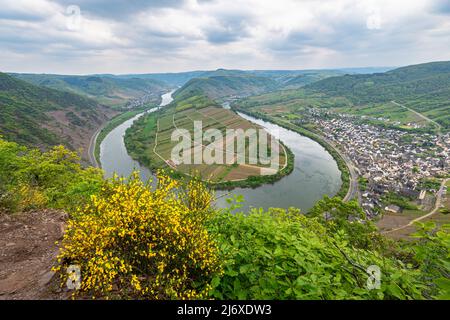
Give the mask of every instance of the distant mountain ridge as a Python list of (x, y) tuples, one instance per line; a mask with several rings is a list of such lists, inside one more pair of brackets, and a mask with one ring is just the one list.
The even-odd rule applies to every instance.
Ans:
[(59, 144), (63, 144), (74, 150), (84, 148), (84, 158), (87, 159), (87, 149), (90, 138), (100, 125), (116, 112), (100, 104), (93, 100), (77, 94), (34, 85), (0, 72), (0, 134), (8, 140), (43, 149)]
[[(307, 88), (317, 90), (335, 95), (351, 95), (356, 99), (363, 101), (366, 99), (372, 100), (376, 95), (381, 99), (385, 99), (379, 94), (381, 89), (384, 95), (389, 95), (390, 99), (405, 95), (418, 94), (440, 91), (448, 88), (450, 76), (450, 62), (434, 62), (429, 63), (398, 68), (384, 73), (366, 74), (347, 75), (328, 78), (308, 85)], [(389, 86), (392, 92), (385, 91)]]
[[(214, 76), (240, 76), (249, 75), (270, 78), (280, 83), (284, 83), (298, 76), (311, 75), (324, 75), (331, 76), (335, 75), (383, 72), (394, 68), (386, 67), (368, 67), (366, 68), (324, 69), (286, 70), (249, 70), (227, 69), (220, 68), (215, 70), (202, 70), (182, 72), (166, 73), (127, 74), (118, 75), (108, 74), (100, 74), (96, 76), (104, 76), (122, 79), (136, 78), (143, 79), (151, 79), (161, 81), (173, 86), (182, 86), (192, 79), (197, 78), (202, 78)], [(317, 79), (312, 79), (313, 81), (317, 81)], [(324, 76), (320, 78), (326, 78)], [(312, 81), (307, 82), (311, 83)]]
[(433, 119), (447, 128), (450, 128), (450, 61), (442, 61), (408, 66), (395, 69), (384, 73), (349, 75), (328, 78), (305, 86), (305, 89), (336, 97), (345, 97), (357, 105), (359, 104), (376, 103), (394, 100), (405, 104), (409, 107), (419, 112), (427, 113)]
[(22, 74), (12, 73), (10, 75), (33, 84), (83, 95), (96, 100), (102, 104), (118, 108), (125, 107), (130, 100), (137, 99), (146, 96), (149, 102), (157, 103), (162, 92), (169, 90), (170, 86), (166, 83), (158, 80), (135, 78), (137, 77), (123, 78), (106, 75), (92, 75), (82, 76), (66, 75), (44, 74)]
[(269, 78), (246, 75), (213, 75), (208, 77), (196, 78), (190, 80), (181, 88), (175, 92), (175, 97), (179, 98), (200, 95), (204, 95), (211, 99), (218, 99), (229, 96), (237, 96), (241, 97), (249, 95), (259, 94), (265, 92), (276, 89), (278, 86), (277, 82)]

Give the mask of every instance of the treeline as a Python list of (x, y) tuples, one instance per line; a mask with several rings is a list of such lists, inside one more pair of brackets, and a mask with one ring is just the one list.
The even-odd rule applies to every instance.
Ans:
[[(306, 217), (297, 209), (271, 209), (265, 212), (257, 209), (235, 214), (241, 206), (241, 196), (229, 200), (230, 208), (218, 211), (212, 204), (215, 196), (198, 179), (174, 180), (163, 173), (158, 174), (158, 182), (154, 188), (140, 181), (137, 172), (126, 179), (103, 179), (99, 170), (91, 168), (84, 169), (79, 165), (76, 155), (60, 147), (46, 153), (28, 149), (0, 139), (0, 214), (31, 209), (55, 207), (65, 210), (70, 216), (54, 270), (60, 275), (62, 285), (67, 281), (67, 267), (76, 264), (83, 270), (80, 289), (74, 292), (75, 298), (156, 299), (425, 299), (450, 299), (449, 281), (449, 224), (438, 228), (432, 223), (421, 224), (413, 242), (404, 243), (390, 240), (379, 234), (373, 223), (365, 218), (363, 211), (356, 202), (343, 203), (339, 198), (325, 198), (317, 203)], [(375, 268), (379, 268), (378, 278), (369, 274)]]
[(410, 66), (397, 69), (388, 72), (363, 75), (348, 75), (336, 77), (331, 77), (306, 86), (305, 88), (314, 92), (318, 92), (326, 94), (331, 97), (344, 97), (348, 99), (355, 105), (359, 105), (383, 102), (394, 100), (402, 102), (407, 106), (420, 112), (429, 112), (429, 117), (435, 120), (447, 129), (450, 129), (450, 106), (447, 104), (450, 99), (450, 62), (435, 62), (431, 63)]
[(246, 75), (240, 74), (238, 75), (235, 74), (231, 75), (212, 75), (208, 77), (196, 78), (190, 80), (181, 88), (176, 92), (175, 96), (181, 98), (186, 98), (195, 95), (204, 95), (211, 99), (218, 99), (229, 96), (242, 96), (254, 94), (260, 94), (271, 90), (275, 90), (278, 86), (277, 82), (269, 78), (245, 74)]
[(166, 165), (161, 161), (156, 162), (154, 157), (150, 155), (153, 153), (152, 145), (156, 142), (157, 118), (162, 112), (158, 111), (144, 115), (135, 121), (131, 127), (126, 130), (124, 140), (127, 151), (130, 156), (141, 164), (153, 171), (154, 171), (159, 167), (165, 167)]
[[(71, 138), (62, 133), (64, 127), (77, 128), (92, 128), (99, 125), (105, 118), (105, 108), (101, 108), (95, 101), (76, 94), (36, 86), (14, 78), (4, 73), (0, 73), (0, 134), (9, 140), (30, 146), (38, 146), (44, 148), (59, 144), (71, 146)], [(65, 125), (63, 120), (57, 121), (52, 113), (59, 112), (59, 117), (65, 117), (69, 123)]]

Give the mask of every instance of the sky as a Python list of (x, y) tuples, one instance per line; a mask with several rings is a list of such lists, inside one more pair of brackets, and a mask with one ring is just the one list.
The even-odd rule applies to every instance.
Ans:
[(173, 72), (195, 70), (211, 70), (219, 68), (252, 70), (259, 69), (313, 69), (382, 66), (401, 66), (432, 61), (450, 60), (450, 0), (203, 0), (59, 0), (0, 0), (0, 72), (15, 72), (77, 74), (110, 73), (120, 74), (137, 73)]

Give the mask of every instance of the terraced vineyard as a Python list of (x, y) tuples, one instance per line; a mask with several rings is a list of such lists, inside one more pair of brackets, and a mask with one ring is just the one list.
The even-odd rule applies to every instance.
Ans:
[[(280, 170), (274, 169), (272, 160), (272, 167), (263, 160), (268, 160), (272, 149), (268, 148), (266, 157), (260, 155), (259, 150), (252, 150), (249, 142), (252, 138), (258, 141), (260, 135), (240, 137), (244, 143), (238, 143), (239, 138), (233, 135), (226, 135), (227, 131), (231, 129), (239, 130), (256, 129), (257, 134), (262, 128), (242, 118), (233, 112), (219, 107), (211, 106), (200, 106), (192, 105), (180, 105), (169, 108), (163, 112), (148, 115), (140, 119), (127, 131), (126, 142), (131, 155), (153, 169), (160, 168), (170, 168), (187, 175), (199, 175), (204, 180), (215, 184), (224, 182), (243, 181), (251, 177), (275, 175), (287, 167), (287, 152), (284, 146), (275, 140), (273, 145), (279, 148), (279, 155), (278, 160), (275, 164)], [(177, 130), (185, 132), (179, 138), (188, 140), (190, 147), (188, 153), (191, 160), (178, 163), (172, 160), (172, 151), (180, 141), (173, 141), (172, 136)], [(224, 137), (220, 140), (204, 136), (203, 140), (194, 139), (199, 128), (195, 126), (194, 122), (201, 123), (203, 133), (211, 132), (213, 128)], [(206, 154), (211, 155), (211, 159), (224, 159), (210, 163), (204, 159), (200, 163), (196, 160)], [(268, 136), (268, 145), (272, 143), (273, 136)]]

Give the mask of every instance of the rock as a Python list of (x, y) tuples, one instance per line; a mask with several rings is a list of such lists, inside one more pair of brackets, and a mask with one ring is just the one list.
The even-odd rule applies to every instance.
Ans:
[(51, 280), (55, 274), (55, 272), (51, 271), (47, 271), (49, 272), (44, 273), (42, 277), (40, 278), (38, 282), (39, 286), (43, 286), (42, 287), (48, 284)]

